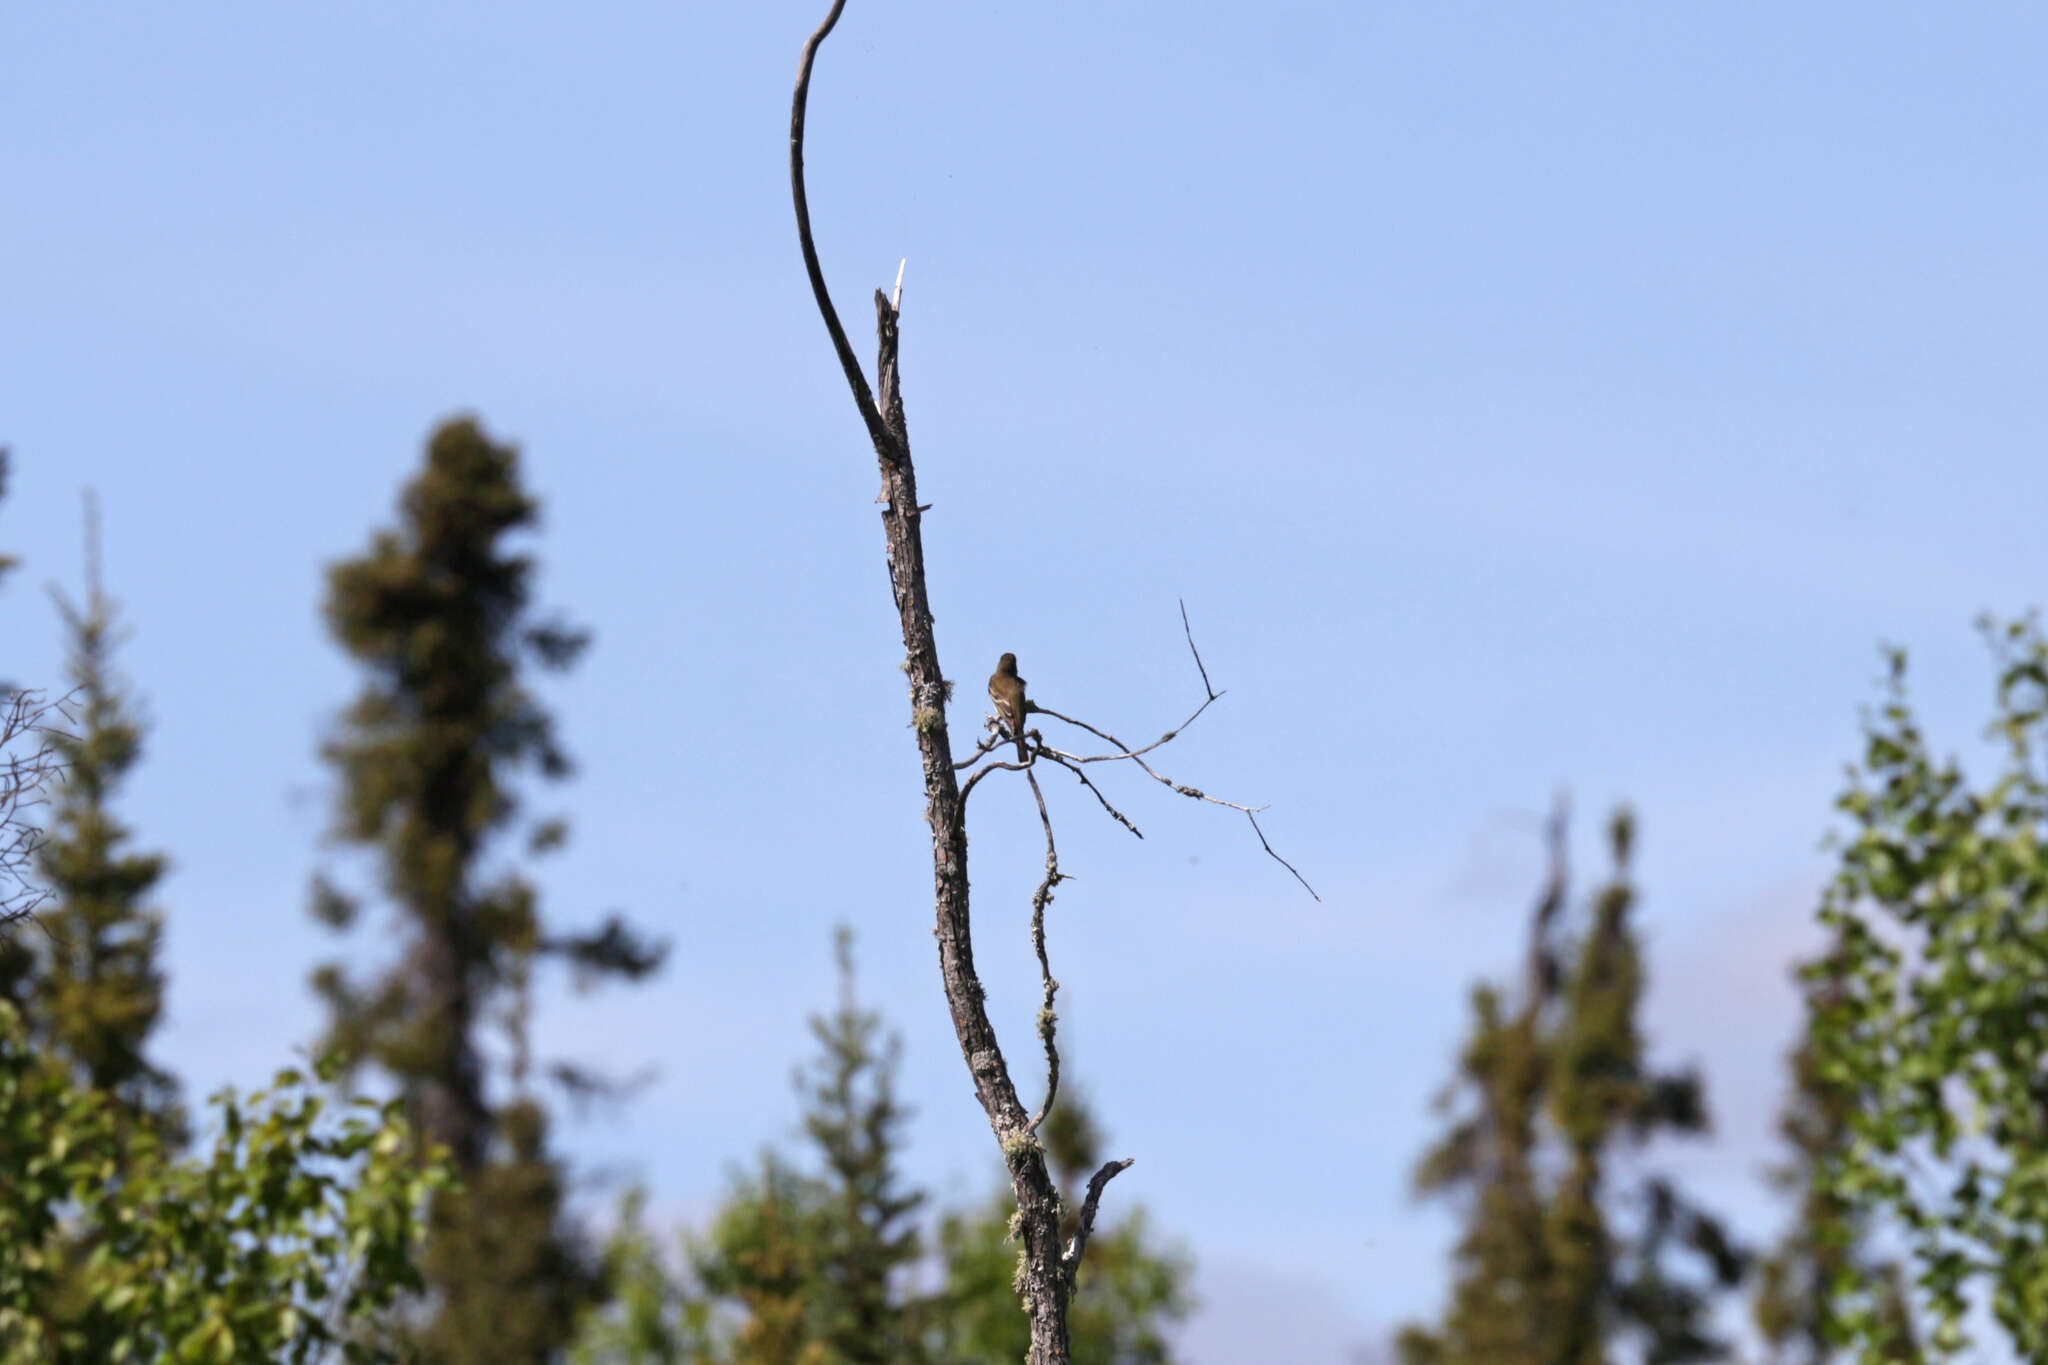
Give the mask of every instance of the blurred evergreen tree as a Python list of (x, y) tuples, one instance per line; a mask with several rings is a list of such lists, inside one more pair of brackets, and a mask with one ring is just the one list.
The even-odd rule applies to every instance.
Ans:
[[(1702, 1085), (1694, 1074), (1654, 1072), (1646, 1063), (1636, 1021), (1644, 985), (1640, 951), (1629, 918), (1636, 897), (1627, 875), (1634, 825), (1624, 810), (1608, 829), (1615, 876), (1593, 899), (1584, 928), (1571, 935), (1561, 929), (1566, 900), (1565, 817), (1561, 807), (1550, 823), (1551, 873), (1536, 906), (1521, 997), (1510, 1006), (1505, 992), (1485, 984), (1474, 991), (1474, 1029), (1442, 1106), (1464, 1102), (1463, 1112), (1417, 1167), (1418, 1190), (1466, 1196), (1465, 1230), (1455, 1252), (1456, 1280), (1441, 1324), (1404, 1329), (1398, 1347), (1409, 1365), (1604, 1365), (1626, 1338), (1651, 1365), (1726, 1358), (1729, 1348), (1711, 1329), (1716, 1297), (1740, 1281), (1746, 1260), (1717, 1221), (1693, 1206), (1671, 1182), (1651, 1175), (1620, 1198), (1609, 1189), (1609, 1169), (1624, 1146), (1639, 1147), (1660, 1133), (1703, 1134), (1708, 1126)], [(1674, 1272), (1672, 1251), (1690, 1251), (1701, 1269), (1691, 1276)], [(1623, 1212), (1633, 1216), (1632, 1236), (1617, 1231)]]
[(115, 609), (101, 585), (96, 516), (89, 499), (86, 518), (87, 592), (82, 606), (54, 593), (69, 636), (70, 728), (51, 734), (61, 773), (36, 865), (50, 899), (39, 914), (39, 932), (15, 935), (0, 956), (0, 995), (16, 1001), (37, 1044), (70, 1066), (80, 1085), (109, 1093), (132, 1119), (160, 1125), (160, 1136), (175, 1143), (180, 1126), (176, 1081), (146, 1057), (146, 1042), (161, 1016), (165, 978), (159, 964), (163, 917), (146, 902), (166, 867), (165, 857), (128, 851), (131, 833), (112, 811), (113, 800), (141, 755), (141, 728), (111, 660), (118, 638)]
[[(446, 422), (429, 439), (424, 467), (401, 494), (399, 529), (377, 533), (368, 552), (330, 568), (325, 613), (331, 631), (369, 678), (323, 751), (340, 773), (338, 838), (374, 851), (404, 932), (402, 958), (370, 984), (352, 981), (336, 963), (319, 969), (314, 985), (331, 1010), (328, 1042), (354, 1065), (371, 1064), (395, 1081), (423, 1136), (449, 1150), (462, 1187), (435, 1200), (425, 1264), (438, 1316), (420, 1335), (432, 1365), (546, 1362), (566, 1344), (578, 1313), (600, 1290), (594, 1254), (582, 1246), (561, 1210), (563, 1177), (545, 1152), (545, 1114), (525, 1091), (525, 987), (538, 957), (565, 958), (582, 976), (644, 977), (662, 956), (614, 917), (593, 933), (563, 936), (546, 931), (531, 883), (513, 869), (487, 877), (483, 859), (520, 816), (514, 783), (521, 770), (558, 780), (570, 771), (549, 716), (521, 681), (525, 664), (566, 669), (588, 644), (586, 634), (530, 618), (531, 559), (507, 550), (503, 539), (536, 523), (539, 508), (521, 486), (517, 450), (492, 442), (472, 419)], [(513, 1098), (494, 1106), (479, 1044), (487, 1022), (506, 1027), (514, 1050)], [(359, 904), (323, 880), (316, 883), (314, 914), (339, 931), (356, 922)], [(560, 821), (532, 825), (525, 848), (536, 855), (562, 842)]]
[(796, 1171), (774, 1152), (763, 1153), (758, 1174), (741, 1180), (715, 1218), (705, 1243), (692, 1249), (695, 1277), (708, 1301), (734, 1324), (709, 1356), (723, 1365), (838, 1365), (828, 1342), (831, 1327), (830, 1290), (825, 1281), (824, 1260), (834, 1239), (831, 1224), (838, 1215), (824, 1183)]
[(907, 1275), (923, 1253), (915, 1216), (927, 1196), (903, 1185), (899, 1165), (908, 1113), (894, 1097), (901, 1043), (885, 1033), (880, 1015), (859, 1005), (850, 931), (842, 927), (835, 942), (841, 1001), (831, 1016), (813, 1016), (809, 1026), (821, 1052), (798, 1076), (806, 1136), (823, 1160), (820, 1177), (801, 1176), (773, 1154), (764, 1159), (761, 1174), (742, 1186), (719, 1217), (696, 1269), (707, 1291), (741, 1309), (745, 1317), (731, 1358), (742, 1365), (803, 1362), (807, 1365), (914, 1365), (923, 1358), (922, 1326), (926, 1304), (907, 1285)]
[(825, 1161), (825, 1192), (834, 1213), (824, 1224), (825, 1240), (819, 1260), (825, 1340), (833, 1359), (852, 1365), (914, 1364), (923, 1358), (918, 1342), (921, 1304), (905, 1295), (903, 1276), (923, 1252), (914, 1218), (927, 1199), (922, 1191), (903, 1188), (899, 1167), (909, 1113), (895, 1098), (895, 1078), (900, 1062), (900, 1038), (885, 1034), (880, 1014), (862, 1008), (857, 997), (851, 930), (842, 926), (834, 937), (841, 1003), (831, 1016), (813, 1016), (809, 1026), (821, 1053), (797, 1081), (805, 1102), (804, 1131)]
[(713, 1344), (711, 1302), (674, 1273), (662, 1246), (645, 1224), (646, 1191), (636, 1186), (620, 1197), (617, 1221), (605, 1241), (604, 1272), (609, 1294), (601, 1309), (585, 1316), (569, 1358), (572, 1365), (694, 1365), (719, 1359)]

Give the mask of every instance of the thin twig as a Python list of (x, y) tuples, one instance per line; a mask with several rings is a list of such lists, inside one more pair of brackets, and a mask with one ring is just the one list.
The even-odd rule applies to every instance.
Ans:
[[(1248, 806), (1214, 797), (1197, 788), (1176, 782), (1147, 765), (1140, 755), (1149, 752), (1174, 737), (1171, 733), (1166, 738), (1145, 748), (1108, 755), (1073, 755), (1047, 746), (1042, 750), (1047, 756), (1081, 764), (1097, 762), (1129, 760), (1155, 780), (1184, 796), (1247, 813), (1253, 813), (1265, 810), (1267, 806)], [(1112, 743), (1121, 743), (1112, 737), (1104, 735)]]
[(1131, 820), (1107, 800), (1106, 796), (1092, 783), (1083, 770), (1069, 762), (1065, 755), (1049, 748), (1041, 748), (1040, 754), (1072, 773), (1096, 798), (1106, 812), (1139, 838), (1145, 837)]
[(993, 729), (994, 721), (991, 717), (988, 722), (992, 731), (980, 741), (970, 756), (953, 764), (954, 770), (959, 771), (971, 766), (983, 756), (999, 746), (1010, 742), (1009, 737)]
[(1007, 760), (999, 760), (988, 764), (971, 775), (961, 790), (959, 800), (963, 819), (968, 796), (985, 775), (991, 772), (1001, 770), (1028, 771), (1028, 764)]
[(1089, 756), (1078, 761), (1103, 762), (1133, 759), (1150, 752), (1173, 740), (1207, 709), (1209, 705), (1225, 694), (1218, 693), (1211, 696), (1178, 726), (1162, 735), (1158, 740), (1140, 748), (1133, 748), (1089, 723), (1070, 717), (1034, 702), (1030, 707), (1033, 712), (1048, 715), (1085, 730), (1117, 746), (1119, 752), (1097, 756)]
[(1266, 852), (1288, 870), (1312, 897), (1320, 903), (1320, 897), (1306, 881), (1302, 874), (1276, 852), (1266, 839), (1252, 811), (1246, 811), (1247, 817)]
[(1198, 651), (1192, 638), (1192, 634), (1184, 599), (1177, 599), (1182, 617), (1185, 635), (1196, 663), (1209, 699), (1213, 701), (1220, 694), (1216, 693), (1210, 683)]
[[(1318, 903), (1322, 899), (1297, 869), (1274, 850), (1254, 817), (1268, 806), (1250, 806), (1215, 797), (1198, 788), (1172, 780), (1149, 765), (1143, 757), (1175, 739), (1224, 694), (1214, 689), (1193, 639), (1184, 601), (1180, 605), (1186, 638), (1204, 686), (1205, 700), (1179, 725), (1148, 745), (1134, 748), (1095, 725), (1033, 701), (1026, 703), (1029, 713), (1044, 715), (1082, 729), (1113, 746), (1115, 753), (1087, 755), (1070, 753), (1046, 744), (1036, 731), (1031, 732), (1037, 739), (1035, 757), (1043, 757), (1074, 773), (1097, 799), (1105, 811), (1140, 838), (1142, 834), (1083, 773), (1084, 764), (1130, 761), (1154, 780), (1185, 797), (1245, 813), (1266, 853), (1286, 869)], [(1022, 764), (998, 763), (986, 765), (969, 779), (966, 790), (971, 790), (985, 773), (999, 767), (1016, 768)], [(994, 744), (990, 741), (962, 766), (970, 766)]]

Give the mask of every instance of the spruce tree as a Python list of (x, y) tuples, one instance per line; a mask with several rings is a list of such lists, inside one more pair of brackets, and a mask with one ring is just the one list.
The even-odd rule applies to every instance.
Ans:
[(903, 1185), (898, 1168), (909, 1114), (894, 1096), (901, 1044), (858, 999), (850, 930), (840, 929), (835, 941), (841, 1000), (835, 1012), (809, 1021), (820, 1054), (798, 1075), (806, 1135), (821, 1159), (821, 1174), (805, 1177), (771, 1154), (759, 1175), (723, 1210), (698, 1272), (709, 1290), (743, 1308), (747, 1318), (735, 1348), (735, 1360), (753, 1365), (798, 1361), (835, 1365), (912, 1365), (923, 1359), (923, 1305), (904, 1282), (904, 1274), (921, 1256), (921, 1238), (914, 1218), (927, 1196)]
[(759, 1174), (742, 1181), (718, 1213), (705, 1245), (697, 1249), (692, 1261), (696, 1277), (710, 1301), (738, 1319), (727, 1344), (712, 1357), (730, 1365), (838, 1365), (828, 1343), (832, 1322), (824, 1271), (827, 1249), (834, 1240), (832, 1225), (842, 1214), (823, 1182), (798, 1171), (771, 1150), (761, 1157)]
[(146, 1057), (146, 1044), (161, 1015), (165, 980), (159, 965), (163, 916), (146, 902), (167, 865), (164, 856), (131, 851), (131, 832), (113, 812), (114, 799), (142, 753), (142, 729), (111, 657), (119, 638), (115, 609), (100, 580), (96, 517), (87, 503), (87, 593), (82, 606), (54, 592), (70, 641), (69, 673), (72, 726), (52, 736), (62, 773), (36, 863), (50, 898), (40, 917), (42, 932), (24, 937), (26, 973), (12, 985), (33, 1036), (43, 1048), (70, 1067), (79, 1085), (112, 1094), (128, 1115), (177, 1130), (177, 1088), (173, 1078)]
[[(1565, 933), (1564, 819), (1561, 810), (1551, 824), (1552, 873), (1536, 907), (1522, 993), (1511, 1009), (1502, 991), (1490, 986), (1474, 991), (1474, 1030), (1444, 1104), (1464, 1111), (1417, 1168), (1420, 1192), (1465, 1194), (1465, 1228), (1455, 1252), (1456, 1280), (1443, 1320), (1436, 1328), (1410, 1327), (1400, 1337), (1401, 1354), (1413, 1365), (1601, 1365), (1624, 1339), (1633, 1339), (1646, 1362), (1676, 1362), (1722, 1358), (1728, 1347), (1710, 1331), (1715, 1297), (1738, 1281), (1746, 1263), (1717, 1221), (1695, 1208), (1670, 1181), (1650, 1176), (1619, 1196), (1609, 1185), (1614, 1156), (1662, 1132), (1701, 1133), (1708, 1127), (1702, 1086), (1695, 1075), (1650, 1070), (1636, 1021), (1645, 980), (1630, 914), (1636, 898), (1627, 873), (1634, 826), (1624, 811), (1609, 826), (1616, 875), (1594, 898), (1583, 929)], [(1700, 1266), (1691, 1276), (1674, 1271), (1672, 1251), (1688, 1250)]]
[(798, 1082), (806, 1103), (804, 1130), (824, 1158), (828, 1194), (835, 1208), (822, 1258), (827, 1343), (836, 1358), (852, 1365), (910, 1365), (917, 1360), (917, 1305), (906, 1303), (900, 1273), (921, 1255), (921, 1239), (913, 1219), (927, 1198), (922, 1191), (903, 1188), (898, 1167), (909, 1113), (895, 1099), (895, 1077), (900, 1059), (900, 1038), (884, 1035), (880, 1014), (861, 1008), (857, 997), (851, 931), (841, 926), (835, 940), (841, 999), (834, 1014), (811, 1019), (811, 1031), (822, 1052)]
[[(314, 978), (330, 1009), (329, 1045), (394, 1080), (422, 1134), (450, 1152), (462, 1189), (435, 1201), (426, 1263), (439, 1314), (420, 1337), (428, 1359), (442, 1365), (545, 1361), (567, 1341), (577, 1310), (597, 1289), (590, 1261), (561, 1212), (562, 1173), (545, 1154), (545, 1116), (530, 1095), (494, 1103), (481, 1048), (487, 1025), (510, 1023), (516, 1044), (524, 1037), (524, 989), (536, 958), (566, 957), (581, 973), (641, 977), (661, 956), (614, 919), (587, 936), (551, 934), (541, 918), (534, 886), (516, 870), (487, 860), (520, 824), (520, 775), (559, 780), (570, 771), (552, 720), (524, 684), (526, 666), (566, 669), (587, 645), (587, 635), (532, 618), (531, 559), (506, 547), (505, 539), (536, 524), (539, 507), (522, 486), (517, 450), (491, 441), (474, 420), (444, 423), (428, 442), (424, 467), (401, 494), (399, 527), (376, 534), (368, 553), (330, 568), (325, 609), (330, 630), (369, 676), (324, 752), (340, 773), (338, 839), (374, 852), (401, 929), (401, 957), (374, 981), (359, 984), (331, 963)], [(356, 921), (359, 903), (323, 881), (316, 886), (314, 913), (339, 931)], [(528, 827), (527, 852), (537, 854), (561, 842), (562, 825), (552, 820)]]

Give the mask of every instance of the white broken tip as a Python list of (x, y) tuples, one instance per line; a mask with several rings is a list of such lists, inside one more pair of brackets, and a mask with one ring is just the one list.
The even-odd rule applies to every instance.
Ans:
[(902, 258), (899, 263), (899, 269), (894, 288), (891, 308), (900, 311), (904, 275), (907, 267), (907, 258)]

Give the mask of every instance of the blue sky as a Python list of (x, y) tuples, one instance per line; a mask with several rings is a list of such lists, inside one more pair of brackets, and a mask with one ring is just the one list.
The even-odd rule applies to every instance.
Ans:
[[(1289, 1359), (1330, 1363), (1436, 1302), (1451, 1222), (1404, 1193), (1476, 977), (1511, 965), (1541, 862), (1532, 820), (1560, 783), (1575, 792), (1586, 877), (1607, 807), (1636, 805), (1657, 1049), (1706, 1066), (1721, 1139), (1676, 1161), (1755, 1234), (1777, 1216), (1757, 1177), (1794, 1015), (1784, 967), (1807, 942), (1821, 837), (1884, 639), (1910, 645), (1934, 734), (1967, 750), (1991, 692), (1971, 617), (2041, 601), (2048, 134), (2043, 13), (2025, 5), (975, 5), (853, 0), (812, 87), (811, 190), (825, 264), (849, 319), (907, 256), (904, 359), (942, 661), (961, 685), (955, 737), (979, 725), (981, 676), (1012, 649), (1038, 698), (1127, 735), (1164, 730), (1200, 700), (1174, 602), (1185, 597), (1222, 702), (1167, 752), (1175, 776), (1271, 809), (1268, 833), (1325, 896), (1310, 903), (1232, 816), (1121, 783), (1141, 844), (1054, 783), (1067, 869), (1052, 936), (1076, 1067), (1131, 1171), (1114, 1188), (1196, 1252), (1208, 1305), (1186, 1343), (1208, 1365), (1290, 1341)], [(574, 817), (573, 845), (543, 873), (551, 911), (573, 923), (618, 905), (675, 942), (668, 972), (645, 989), (543, 1002), (542, 1048), (660, 1078), (621, 1114), (564, 1129), (584, 1168), (639, 1175), (676, 1218), (711, 1208), (730, 1165), (791, 1131), (806, 1012), (830, 1004), (830, 926), (856, 926), (866, 992), (904, 1032), (916, 1175), (945, 1195), (978, 1196), (996, 1164), (948, 1029), (930, 951), (927, 846), (866, 444), (806, 292), (787, 201), (785, 123), (797, 52), (820, 6), (215, 5), (152, 11), (13, 6), (0, 20), (0, 436), (17, 456), (0, 542), (29, 562), (0, 601), (0, 672), (53, 680), (62, 644), (41, 583), (78, 584), (80, 489), (100, 492), (108, 582), (135, 631), (122, 659), (155, 725), (126, 809), (145, 847), (166, 849), (171, 998), (161, 1051), (197, 1092), (261, 1079), (317, 1027), (305, 973), (330, 947), (303, 911), (326, 811), (318, 738), (355, 683), (317, 617), (322, 567), (383, 525), (434, 421), (466, 410), (521, 447), (544, 508), (541, 595), (596, 630), (586, 665), (550, 691), (580, 776), (536, 805)], [(1026, 1057), (1035, 992), (1024, 926), (1038, 837), (1027, 794), (1010, 782), (975, 798), (976, 941), (1011, 1056)]]

